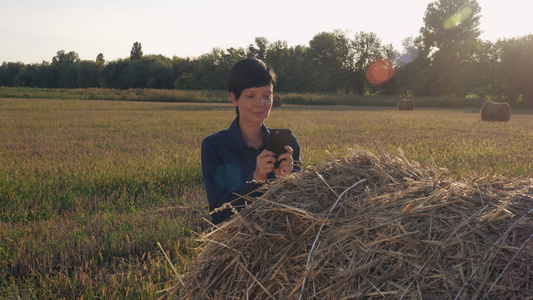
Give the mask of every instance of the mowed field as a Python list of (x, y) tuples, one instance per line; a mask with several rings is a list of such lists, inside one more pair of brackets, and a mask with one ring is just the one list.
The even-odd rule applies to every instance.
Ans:
[[(205, 136), (229, 126), (235, 116), (234, 106), (221, 104), (199, 104), (74, 100), (0, 99), (0, 299), (91, 299), (100, 297), (106, 299), (157, 299), (160, 291), (174, 283), (164, 283), (175, 278), (174, 272), (159, 248), (159, 242), (178, 272), (183, 272), (194, 257), (197, 235), (207, 228), (207, 205), (202, 184), (200, 160), (200, 143)], [(402, 151), (407, 159), (428, 166), (442, 168), (447, 175), (468, 180), (477, 176), (492, 174), (508, 177), (533, 175), (533, 115), (531, 111), (513, 111), (510, 123), (482, 122), (478, 110), (417, 109), (413, 111), (400, 111), (391, 107), (284, 106), (274, 109), (266, 123), (268, 127), (291, 128), (300, 141), (304, 166), (314, 165), (327, 159), (344, 157), (353, 149), (362, 148), (378, 155), (376, 144), (397, 156)]]

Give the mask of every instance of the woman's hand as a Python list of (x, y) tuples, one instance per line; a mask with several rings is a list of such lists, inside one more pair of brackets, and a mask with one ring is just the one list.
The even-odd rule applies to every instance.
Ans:
[(294, 165), (294, 161), (292, 156), (293, 152), (293, 149), (289, 146), (285, 146), (286, 152), (280, 155), (277, 160), (281, 161), (279, 167), (273, 171), (277, 177), (283, 176), (287, 176), (287, 175), (292, 173), (293, 171)]
[(257, 156), (256, 165), (256, 169), (253, 174), (253, 180), (257, 181), (266, 180), (267, 178), (267, 174), (273, 171), (274, 171), (274, 162), (276, 161), (274, 156), (274, 152), (268, 150), (264, 150)]
[(258, 156), (256, 162), (256, 169), (253, 174), (253, 179), (257, 181), (266, 180), (267, 178), (267, 174), (274, 171), (274, 174), (278, 177), (287, 175), (293, 172), (294, 165), (294, 161), (292, 155), (294, 150), (289, 146), (285, 146), (286, 152), (280, 155), (277, 160), (281, 162), (277, 169), (274, 169), (274, 164), (276, 161), (274, 154), (274, 152), (267, 150), (263, 150)]

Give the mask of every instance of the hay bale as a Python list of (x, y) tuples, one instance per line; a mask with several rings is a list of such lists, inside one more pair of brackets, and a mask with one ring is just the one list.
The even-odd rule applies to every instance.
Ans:
[(483, 105), (481, 109), (481, 119), (484, 121), (497, 121), (508, 122), (510, 119), (511, 109), (508, 103), (504, 102), (500, 103), (491, 101), (486, 101)]
[(401, 99), (398, 104), (399, 111), (400, 110), (414, 110), (415, 108), (415, 103), (413, 99)]
[(273, 106), (276, 107), (280, 107), (282, 105), (282, 101), (281, 97), (277, 96), (274, 96), (273, 99)]
[[(363, 150), (343, 159), (325, 162), (269, 184), (264, 195), (215, 230), (203, 234), (199, 254), (182, 279), (169, 292), (179, 292), (179, 299), (351, 299), (359, 298), (400, 299), (524, 299), (533, 295), (533, 178), (504, 178), (484, 177), (471, 180), (451, 180), (434, 168), (425, 168), (381, 150), (381, 159)], [(366, 181), (354, 186), (361, 178)]]

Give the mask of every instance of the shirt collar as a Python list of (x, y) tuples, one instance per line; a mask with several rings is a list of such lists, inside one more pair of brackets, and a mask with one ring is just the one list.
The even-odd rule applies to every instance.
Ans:
[[(239, 128), (239, 117), (237, 116), (232, 123), (229, 128), (229, 137), (232, 143), (233, 149), (236, 149), (248, 146), (246, 142), (242, 136), (241, 136)], [(262, 125), (262, 129), (264, 138), (263, 139), (263, 143), (261, 147), (261, 149), (265, 147), (268, 140), (270, 134), (270, 130), (263, 123)]]

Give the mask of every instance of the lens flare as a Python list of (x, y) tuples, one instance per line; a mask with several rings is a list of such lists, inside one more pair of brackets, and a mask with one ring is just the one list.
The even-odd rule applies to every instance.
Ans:
[(366, 77), (369, 83), (373, 85), (381, 85), (387, 81), (393, 76), (395, 71), (393, 62), (387, 58), (381, 58), (369, 65), (366, 71)]
[(471, 15), (472, 11), (471, 7), (467, 7), (462, 9), (448, 18), (443, 24), (443, 28), (447, 30), (455, 27)]
[(403, 53), (399, 56), (398, 65), (398, 66), (402, 67), (409, 64), (415, 60), (419, 55), (419, 51), (420, 52), (417, 48), (411, 47), (407, 48), (406, 48), (404, 53)]

